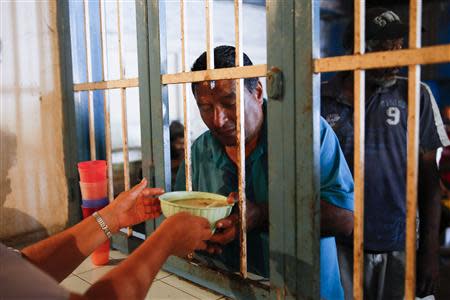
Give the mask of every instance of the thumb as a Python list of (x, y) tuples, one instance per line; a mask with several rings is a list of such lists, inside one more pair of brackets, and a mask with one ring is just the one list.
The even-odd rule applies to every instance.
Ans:
[(228, 195), (227, 199), (227, 203), (230, 204), (232, 204), (238, 201), (239, 197), (239, 194), (236, 192), (232, 192)]
[(147, 179), (145, 178), (143, 178), (140, 183), (134, 186), (129, 192), (129, 196), (135, 198), (146, 188), (147, 184)]

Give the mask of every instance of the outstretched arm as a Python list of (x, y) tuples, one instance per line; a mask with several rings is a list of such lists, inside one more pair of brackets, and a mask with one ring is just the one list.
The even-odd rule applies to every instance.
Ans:
[[(61, 281), (69, 275), (77, 266), (101, 244), (106, 241), (107, 237), (100, 228), (94, 217), (90, 216), (74, 226), (62, 232), (23, 249), (22, 254), (32, 263), (58, 281)], [(147, 219), (156, 217), (160, 215), (159, 200), (155, 197), (164, 191), (161, 189), (154, 189), (146, 188), (147, 180), (145, 179), (132, 189), (126, 192), (121, 193), (111, 204), (99, 211), (99, 214), (108, 225), (112, 233), (116, 232), (121, 228), (139, 223)]]
[(175, 255), (183, 257), (196, 250), (202, 250), (206, 248), (205, 242), (212, 234), (209, 223), (206, 219), (194, 216), (187, 213), (180, 213), (165, 220), (155, 232), (128, 258), (90, 287), (84, 296), (72, 294), (70, 299), (144, 299), (147, 292), (157, 273), (160, 269), (167, 258), (171, 255)]

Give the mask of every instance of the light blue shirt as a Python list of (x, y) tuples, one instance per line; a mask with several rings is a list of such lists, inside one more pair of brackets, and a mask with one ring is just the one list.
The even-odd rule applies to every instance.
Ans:
[[(208, 131), (198, 138), (192, 145), (192, 190), (218, 193), (226, 196), (231, 192), (237, 191), (237, 169), (235, 165), (228, 157), (219, 141)], [(320, 124), (321, 128), (320, 137), (321, 144), (320, 151), (320, 195), (322, 199), (342, 208), (353, 210), (353, 180), (335, 135), (330, 126), (321, 117)], [(266, 122), (264, 122), (263, 130), (256, 148), (246, 160), (246, 195), (248, 200), (258, 203), (268, 203), (267, 137)], [(343, 291), (340, 280), (335, 241), (334, 237), (321, 238), (320, 248), (321, 254), (320, 258), (321, 270), (321, 299), (344, 299)], [(269, 241), (268, 232), (261, 230), (253, 230), (247, 234), (248, 246), (248, 271), (265, 277), (269, 277)], [(219, 258), (229, 269), (238, 270), (239, 266), (239, 243), (235, 241), (225, 246), (223, 253)], [(180, 166), (177, 176), (175, 190), (185, 190), (184, 161)]]

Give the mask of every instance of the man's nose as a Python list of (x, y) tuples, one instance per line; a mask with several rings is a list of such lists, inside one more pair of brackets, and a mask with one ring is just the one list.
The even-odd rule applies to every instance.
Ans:
[(218, 107), (217, 106), (214, 110), (214, 125), (216, 128), (220, 128), (223, 127), (226, 121), (226, 117), (225, 113), (222, 108)]

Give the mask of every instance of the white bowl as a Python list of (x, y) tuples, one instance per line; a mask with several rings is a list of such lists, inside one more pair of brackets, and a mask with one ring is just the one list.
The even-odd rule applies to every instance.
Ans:
[[(206, 218), (210, 222), (212, 231), (215, 229), (215, 223), (219, 220), (225, 218), (230, 215), (234, 204), (227, 204), (227, 197), (218, 194), (202, 192), (195, 192), (179, 191), (177, 192), (170, 192), (159, 196), (162, 212), (166, 218), (180, 212), (187, 212), (193, 215)], [(189, 199), (211, 199), (225, 202), (225, 206), (217, 207), (206, 207), (202, 208), (176, 203), (180, 200), (187, 200)]]

